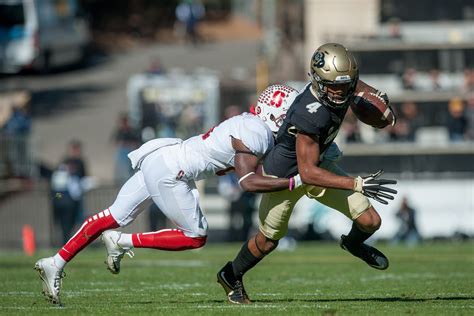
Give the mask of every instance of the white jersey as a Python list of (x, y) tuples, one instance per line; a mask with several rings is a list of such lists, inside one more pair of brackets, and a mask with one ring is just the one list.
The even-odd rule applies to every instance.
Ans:
[(139, 206), (151, 199), (172, 222), (189, 237), (199, 237), (206, 236), (208, 224), (199, 204), (199, 194), (195, 185), (194, 180), (202, 179), (230, 169), (234, 167), (235, 150), (232, 146), (232, 137), (241, 141), (252, 153), (261, 158), (273, 147), (274, 143), (273, 135), (269, 127), (255, 115), (245, 113), (224, 121), (204, 134), (193, 137), (186, 140), (166, 138), (154, 139), (144, 144), (138, 149), (128, 154), (133, 167), (137, 169), (136, 173), (122, 186), (115, 202), (109, 208), (110, 212), (119, 225), (124, 226), (133, 221), (145, 208)]
[(181, 144), (180, 153), (178, 157), (178, 162), (187, 177), (198, 180), (233, 169), (234, 165), (235, 149), (232, 147), (231, 138), (240, 139), (248, 149), (259, 158), (262, 158), (265, 153), (273, 147), (274, 143), (273, 134), (266, 124), (253, 114), (244, 113), (224, 121), (207, 132), (207, 133), (192, 137), (186, 140)]

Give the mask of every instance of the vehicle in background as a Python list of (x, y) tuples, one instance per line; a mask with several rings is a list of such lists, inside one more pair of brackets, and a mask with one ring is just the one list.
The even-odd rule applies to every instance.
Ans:
[(80, 16), (76, 0), (0, 0), (0, 73), (16, 73), (24, 69), (33, 69), (46, 72), (55, 67), (68, 65), (80, 62), (85, 56), (90, 37), (86, 20)]

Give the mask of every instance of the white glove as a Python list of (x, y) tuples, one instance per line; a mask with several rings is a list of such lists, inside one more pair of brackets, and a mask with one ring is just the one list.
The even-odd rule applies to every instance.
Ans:
[(375, 94), (375, 95), (383, 100), (387, 106), (393, 117), (393, 119), (391, 123), (391, 126), (393, 126), (396, 124), (397, 118), (394, 111), (393, 110), (389, 103), (390, 103), (389, 99), (387, 94), (378, 90), (377, 90)]

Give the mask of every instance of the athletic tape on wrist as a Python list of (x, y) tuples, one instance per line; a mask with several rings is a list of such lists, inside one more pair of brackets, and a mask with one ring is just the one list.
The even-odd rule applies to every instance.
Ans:
[(362, 192), (363, 190), (363, 179), (359, 176), (355, 178), (354, 179), (354, 189), (352, 189), (356, 192)]

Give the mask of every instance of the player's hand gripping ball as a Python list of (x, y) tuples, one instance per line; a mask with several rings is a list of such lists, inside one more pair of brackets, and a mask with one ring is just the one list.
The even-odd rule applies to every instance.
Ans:
[(351, 104), (351, 109), (357, 118), (364, 123), (379, 129), (383, 128), (389, 125), (395, 125), (396, 119), (395, 115), (389, 104), (387, 95), (368, 85), (362, 83), (357, 85), (353, 101)]

